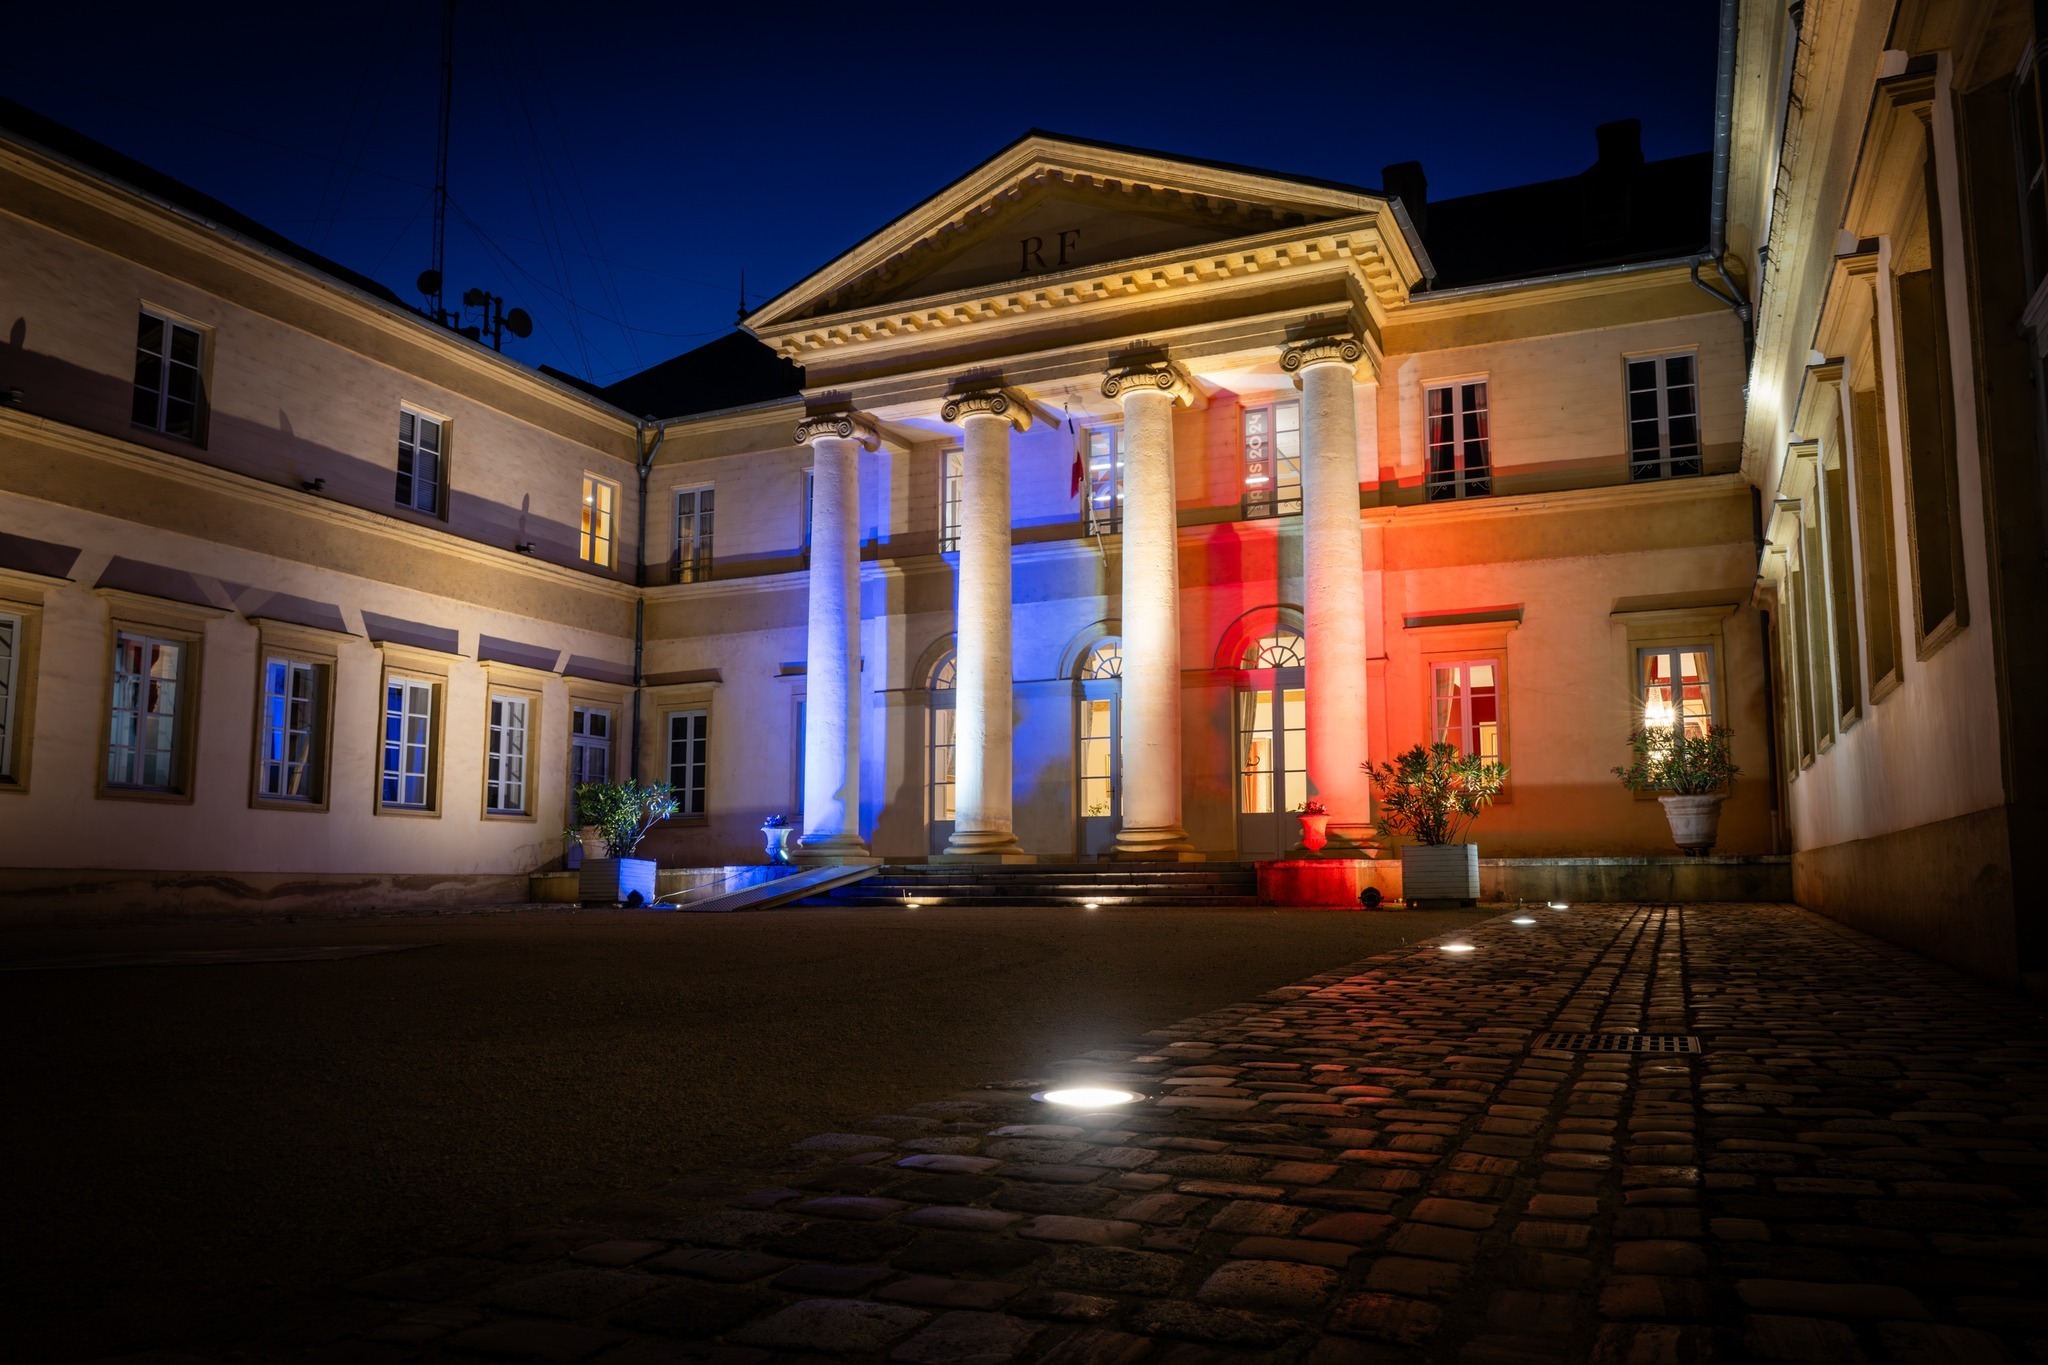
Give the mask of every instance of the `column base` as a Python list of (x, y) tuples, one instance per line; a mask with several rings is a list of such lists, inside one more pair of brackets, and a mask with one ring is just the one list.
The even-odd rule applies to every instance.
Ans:
[(840, 832), (809, 840), (800, 841), (792, 851), (796, 862), (803, 866), (849, 865), (880, 865), (883, 860), (872, 854), (867, 844), (855, 834)]
[(1007, 863), (1035, 862), (1036, 858), (1022, 850), (1012, 831), (992, 830), (961, 830), (956, 828), (943, 852), (933, 856), (933, 861), (958, 862)]
[(1206, 861), (1205, 855), (1195, 850), (1185, 830), (1178, 826), (1158, 827), (1125, 827), (1118, 831), (1112, 855), (1117, 861), (1138, 860), (1157, 860), (1191, 862)]

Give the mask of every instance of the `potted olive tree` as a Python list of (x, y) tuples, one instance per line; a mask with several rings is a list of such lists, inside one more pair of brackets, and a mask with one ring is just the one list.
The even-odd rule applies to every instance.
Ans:
[(1612, 770), (1629, 790), (1658, 792), (1676, 845), (1688, 856), (1703, 856), (1716, 844), (1720, 809), (1731, 783), (1741, 770), (1733, 763), (1730, 743), (1733, 731), (1723, 725), (1709, 725), (1704, 731), (1688, 732), (1674, 726), (1643, 725), (1631, 731), (1632, 763)]
[(628, 781), (580, 784), (575, 794), (579, 825), (596, 826), (610, 856), (585, 859), (580, 870), (579, 899), (583, 905), (643, 906), (655, 901), (657, 862), (632, 856), (653, 825), (674, 815), (678, 804), (671, 788), (664, 784), (640, 784)]
[(1500, 792), (1508, 774), (1506, 765), (1459, 752), (1455, 746), (1442, 743), (1417, 745), (1385, 764), (1363, 764), (1373, 783), (1378, 807), (1377, 827), (1383, 835), (1399, 835), (1410, 841), (1400, 848), (1404, 900), (1411, 905), (1424, 901), (1449, 901), (1464, 905), (1476, 904), (1480, 893), (1477, 845), (1462, 840), (1474, 820)]

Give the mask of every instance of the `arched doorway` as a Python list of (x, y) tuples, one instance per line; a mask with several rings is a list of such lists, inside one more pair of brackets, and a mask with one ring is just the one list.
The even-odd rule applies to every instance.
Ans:
[(957, 668), (957, 655), (948, 651), (933, 668), (927, 684), (927, 818), (930, 852), (936, 854), (944, 852), (953, 834), (955, 814), (955, 735)]
[(1244, 858), (1276, 858), (1295, 845), (1298, 835), (1297, 809), (1308, 797), (1305, 724), (1305, 639), (1298, 631), (1278, 625), (1248, 643), (1240, 660), (1241, 675), (1236, 698), (1237, 734), (1236, 763), (1233, 786), (1236, 793), (1238, 850)]
[(1079, 828), (1078, 849), (1082, 858), (1106, 858), (1112, 851), (1121, 820), (1121, 641), (1111, 639), (1098, 642), (1081, 660), (1075, 671), (1078, 688), (1076, 735), (1077, 808)]

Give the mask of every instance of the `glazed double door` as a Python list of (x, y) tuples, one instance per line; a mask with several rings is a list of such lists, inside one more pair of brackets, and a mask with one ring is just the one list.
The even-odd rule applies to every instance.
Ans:
[(1121, 725), (1120, 682), (1085, 683), (1077, 725), (1077, 749), (1079, 852), (1084, 859), (1111, 855), (1121, 820)]
[(1251, 673), (1236, 695), (1237, 744), (1234, 779), (1239, 857), (1249, 859), (1281, 857), (1299, 842), (1298, 809), (1307, 799), (1304, 669), (1284, 668)]

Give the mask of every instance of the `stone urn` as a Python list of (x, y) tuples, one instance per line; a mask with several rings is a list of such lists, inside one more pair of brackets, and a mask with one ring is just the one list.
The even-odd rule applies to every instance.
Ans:
[(794, 861), (790, 852), (790, 839), (796, 832), (795, 828), (789, 825), (783, 816), (769, 816), (761, 826), (767, 859), (771, 865), (786, 866), (793, 865)]
[(1318, 852), (1326, 847), (1328, 839), (1328, 828), (1331, 817), (1325, 813), (1302, 813), (1297, 816), (1301, 827), (1301, 847), (1311, 853)]
[(1674, 842), (1687, 856), (1702, 856), (1710, 852), (1717, 840), (1719, 815), (1724, 795), (1668, 795), (1657, 798), (1665, 811)]

